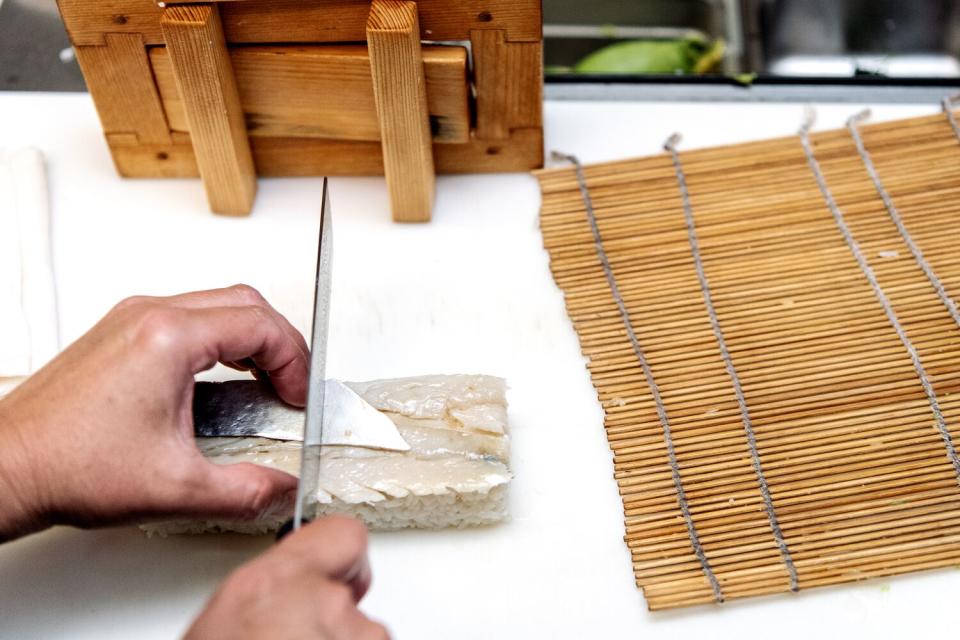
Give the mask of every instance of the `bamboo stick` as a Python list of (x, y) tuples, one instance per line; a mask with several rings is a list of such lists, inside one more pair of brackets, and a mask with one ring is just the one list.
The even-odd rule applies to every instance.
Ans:
[[(960, 482), (910, 359), (834, 223), (796, 136), (680, 153), (703, 264), (718, 319), (750, 413), (758, 456), (802, 589), (960, 563)], [(726, 599), (788, 591), (789, 575), (771, 531), (732, 387), (704, 303), (691, 252), (675, 169), (667, 153), (583, 167), (596, 221), (626, 311), (655, 379), (671, 426), (673, 450), (698, 538)], [(575, 170), (565, 167), (535, 171), (542, 191), (541, 227), (545, 246), (605, 412), (604, 423), (624, 508), (626, 535), (637, 581), (652, 610), (712, 602), (715, 597), (682, 518), (657, 409), (600, 263)], [(960, 437), (960, 331), (888, 215), (848, 130), (814, 133), (811, 143), (830, 190), (930, 378), (947, 428), (955, 439)], [(943, 114), (859, 128), (881, 180), (910, 232), (950, 296), (960, 296), (960, 146)]]

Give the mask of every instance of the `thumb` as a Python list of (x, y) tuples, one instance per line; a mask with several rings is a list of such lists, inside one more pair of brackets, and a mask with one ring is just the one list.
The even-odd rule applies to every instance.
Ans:
[(297, 478), (285, 472), (250, 463), (241, 463), (221, 466), (209, 463), (207, 477), (200, 490), (196, 491), (191, 500), (192, 511), (206, 516), (244, 520), (253, 520), (265, 517), (288, 517), (292, 514), (297, 490)]

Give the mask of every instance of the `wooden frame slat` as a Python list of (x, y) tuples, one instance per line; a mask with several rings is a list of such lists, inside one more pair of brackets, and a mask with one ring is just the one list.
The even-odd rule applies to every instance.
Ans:
[(161, 21), (173, 70), (192, 133), (193, 148), (211, 208), (214, 212), (231, 215), (247, 215), (250, 211), (256, 191), (256, 174), (236, 85), (217, 9), (211, 4), (196, 5), (178, 5), (166, 8)]
[(102, 45), (76, 46), (76, 54), (90, 92), (94, 99), (105, 134), (133, 134), (137, 140), (149, 144), (170, 142), (170, 132), (152, 75), (142, 39), (138, 34), (105, 34)]
[(394, 221), (406, 222), (430, 221), (435, 185), (435, 179), (422, 57), (417, 16), (417, 3), (407, 0), (372, 0), (366, 31), (374, 94), (381, 133), (385, 175), (390, 193)]
[(505, 32), (501, 30), (479, 30), (471, 32), (477, 92), (477, 136), (483, 139), (496, 140), (509, 137), (511, 129), (542, 125), (542, 70), (542, 43), (516, 43), (507, 41)]
[[(384, 174), (382, 146), (377, 142), (332, 140), (317, 138), (291, 138), (251, 137), (250, 142), (258, 174), (262, 176), (375, 176)], [(527, 172), (542, 164), (542, 128), (515, 129), (510, 138), (493, 143), (474, 139), (465, 144), (433, 144), (434, 166), (438, 173), (449, 174), (512, 172)], [(150, 178), (167, 177), (194, 178), (199, 176), (189, 134), (173, 132), (173, 144), (145, 145), (109, 138), (111, 152), (118, 168), (124, 176)]]
[[(273, 137), (311, 137), (375, 141), (380, 140), (380, 127), (377, 118), (367, 47), (362, 45), (321, 45), (317, 46), (284, 46), (230, 47), (230, 55), (249, 135)], [(471, 129), (466, 49), (462, 47), (423, 46), (423, 62), (427, 93), (427, 103), (433, 142), (444, 144), (468, 143)], [(171, 130), (189, 132), (189, 127), (166, 47), (152, 47), (150, 51), (150, 62)]]
[[(364, 41), (369, 3), (359, 0), (245, 0), (218, 3), (227, 40), (231, 43), (316, 43)], [(506, 32), (508, 40), (514, 42), (536, 42), (542, 39), (540, 2), (508, 0), (417, 0), (421, 40), (469, 40), (471, 31), (479, 29), (500, 29)], [(57, 0), (71, 41), (76, 45), (102, 45), (104, 33), (139, 33), (148, 45), (164, 44), (159, 21), (162, 9), (149, 0)]]

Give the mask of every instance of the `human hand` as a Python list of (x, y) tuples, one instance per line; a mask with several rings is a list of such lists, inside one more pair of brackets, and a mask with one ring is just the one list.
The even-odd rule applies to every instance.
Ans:
[(368, 640), (384, 640), (389, 637), (384, 627), (366, 618), (356, 606), (369, 587), (372, 576), (366, 554), (366, 530), (357, 520), (340, 516), (328, 516), (293, 532), (264, 554), (234, 571), (215, 594), (187, 633), (186, 640), (229, 638), (241, 640), (268, 638), (327, 640), (345, 639)]
[(255, 368), (267, 374), (282, 399), (302, 407), (306, 396), (308, 348), (302, 336), (251, 287), (238, 286), (165, 298), (133, 297), (120, 303), (97, 325), (0, 402), (0, 542), (56, 523), (88, 527), (164, 518), (252, 519), (267, 514), (287, 514), (292, 508), (297, 480), (288, 474), (252, 464), (217, 466), (204, 459), (194, 444), (192, 417), (193, 375), (222, 362), (238, 368)]

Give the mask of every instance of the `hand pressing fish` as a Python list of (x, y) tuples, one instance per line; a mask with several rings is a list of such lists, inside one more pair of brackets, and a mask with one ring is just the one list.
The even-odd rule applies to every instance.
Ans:
[[(443, 375), (348, 383), (327, 381), (317, 514), (342, 513), (357, 516), (373, 529), (465, 527), (492, 524), (507, 517), (506, 490), (512, 476), (509, 467), (509, 440), (504, 379), (481, 375)], [(219, 464), (250, 462), (298, 474), (304, 413), (282, 402), (268, 385), (250, 381), (196, 384), (194, 409), (198, 448), (208, 459)], [(269, 516), (253, 521), (176, 521), (143, 526), (150, 533), (198, 533), (208, 531), (259, 533), (275, 530), (282, 524), (282, 518)]]

